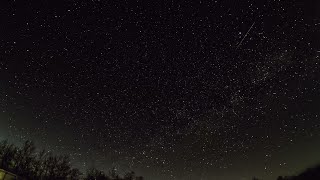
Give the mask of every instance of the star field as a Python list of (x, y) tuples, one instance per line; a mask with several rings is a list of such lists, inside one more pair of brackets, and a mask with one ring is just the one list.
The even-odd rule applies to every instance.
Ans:
[(274, 179), (279, 175), (290, 175), (319, 162), (320, 138), (319, 53), (320, 17), (316, 10), (318, 2), (278, 1), (176, 1), (159, 2), (125, 1), (121, 2), (99, 1), (70, 1), (60, 2), (23, 2), (15, 1), (1, 2), (0, 43), (0, 138), (19, 142), (30, 139), (40, 146), (54, 152), (71, 155), (73, 165), (83, 170), (93, 166), (105, 170), (115, 166), (121, 171), (133, 170), (149, 179), (250, 179), (255, 176), (265, 179)]

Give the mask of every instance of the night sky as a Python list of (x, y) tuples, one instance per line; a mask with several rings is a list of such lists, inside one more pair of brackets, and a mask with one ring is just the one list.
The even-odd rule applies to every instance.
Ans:
[(150, 180), (213, 180), (250, 179), (254, 176), (267, 180), (275, 179), (279, 175), (291, 175), (320, 162), (320, 2), (316, 0), (296, 1), (267, 0), (211, 1), (120, 1), (96, 0), (78, 1), (74, 0), (58, 1), (19, 1), (9, 0), (0, 2), (0, 139), (8, 139), (15, 144), (32, 139), (38, 147), (45, 148), (53, 153), (70, 155), (74, 166), (83, 170), (92, 167), (107, 171), (110, 167), (116, 167), (120, 173), (132, 170)]

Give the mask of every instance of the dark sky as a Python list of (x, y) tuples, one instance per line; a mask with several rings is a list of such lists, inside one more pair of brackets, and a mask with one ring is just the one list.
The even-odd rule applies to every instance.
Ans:
[(17, 143), (31, 138), (38, 146), (56, 153), (70, 154), (73, 165), (83, 170), (93, 166), (105, 170), (114, 166), (121, 172), (131, 169), (151, 180), (199, 180), (218, 180), (249, 179), (255, 176), (270, 180), (280, 175), (291, 175), (320, 162), (320, 53), (320, 14), (316, 11), (320, 4), (316, 0), (303, 2), (274, 0), (214, 1), (109, 1), (105, 0), (79, 1), (1, 1), (0, 22), (0, 139), (8, 139)]

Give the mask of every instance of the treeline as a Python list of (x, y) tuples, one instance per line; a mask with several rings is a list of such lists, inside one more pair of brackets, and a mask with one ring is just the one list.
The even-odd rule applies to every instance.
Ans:
[(110, 170), (108, 174), (102, 171), (93, 168), (88, 170), (85, 174), (81, 173), (79, 169), (71, 167), (70, 160), (69, 156), (63, 155), (58, 156), (44, 150), (38, 151), (35, 146), (31, 141), (27, 141), (20, 147), (10, 143), (6, 140), (0, 142), (0, 168), (15, 174), (21, 178), (26, 179), (30, 179), (34, 180), (41, 179), (59, 179), (61, 180), (66, 179), (75, 180), (79, 179), (92, 180), (143, 180), (143, 177), (139, 176), (137, 178), (134, 172), (127, 173), (123, 176), (120, 176), (115, 169)]
[[(318, 164), (318, 165), (311, 168), (306, 169), (306, 170), (299, 174), (294, 176), (278, 176), (277, 180), (320, 180), (320, 164)], [(257, 178), (253, 178), (253, 180), (260, 180)]]

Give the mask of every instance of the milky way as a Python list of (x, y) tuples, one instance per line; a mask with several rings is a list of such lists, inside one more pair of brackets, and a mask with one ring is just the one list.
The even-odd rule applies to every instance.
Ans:
[(292, 175), (320, 161), (316, 153), (320, 151), (319, 137), (320, 133), (319, 59), (320, 17), (316, 10), (318, 2), (303, 3), (294, 1), (205, 1), (147, 2), (73, 1), (61, 2), (41, 2), (34, 3), (11, 1), (2, 5), (0, 29), (0, 138), (20, 142), (31, 139), (39, 146), (54, 152), (70, 155), (74, 166), (83, 170), (93, 166), (105, 170), (115, 166), (121, 171), (133, 170), (149, 179), (249, 179), (255, 176), (267, 179), (274, 179), (279, 175)]

